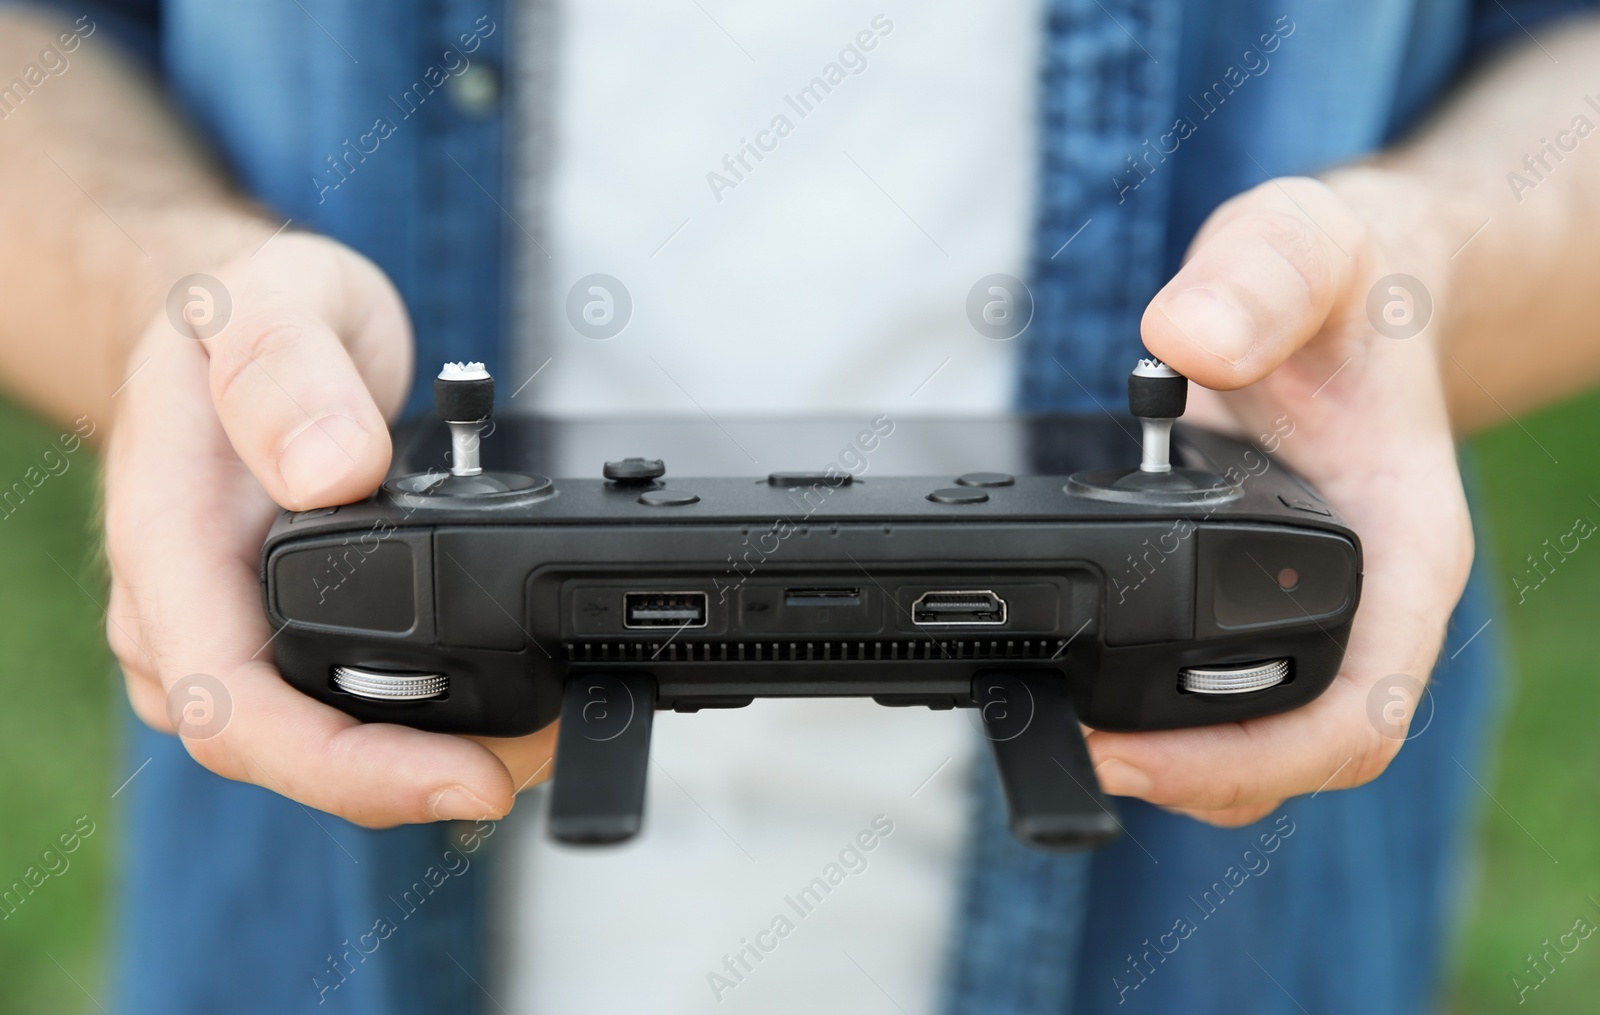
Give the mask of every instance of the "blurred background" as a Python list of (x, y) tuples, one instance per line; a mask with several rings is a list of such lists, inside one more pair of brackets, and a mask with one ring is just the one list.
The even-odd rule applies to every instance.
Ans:
[[(1519, 1009), (1514, 976), (1529, 983), (1528, 959), (1572, 929), (1579, 916), (1600, 925), (1600, 878), (1600, 811), (1595, 807), (1600, 748), (1593, 725), (1600, 712), (1600, 609), (1600, 546), (1585, 543), (1519, 604), (1513, 581), (1527, 573), (1527, 559), (1583, 519), (1600, 524), (1600, 459), (1593, 441), (1600, 428), (1600, 393), (1502, 424), (1469, 444), (1490, 539), (1478, 548), (1492, 563), (1499, 600), (1491, 621), (1509, 642), (1510, 668), (1499, 753), (1479, 801), (1478, 856), (1458, 932), (1447, 1011), (1466, 1015)], [(103, 984), (106, 935), (121, 824), (116, 794), (137, 771), (118, 750), (115, 718), (125, 705), (102, 634), (105, 578), (94, 520), (99, 477), (89, 456), (73, 455), (67, 472), (50, 478), (0, 522), (0, 675), (7, 705), (0, 714), (0, 886), (43, 864), (39, 853), (65, 833), (77, 833), (82, 843), (15, 914), (0, 911), (0, 1014), (93, 1012)], [(1558, 964), (1522, 1007), (1563, 1013), (1595, 1011), (1600, 997), (1599, 936)], [(57, 430), (0, 401), (0, 476), (21, 476), (55, 442)]]

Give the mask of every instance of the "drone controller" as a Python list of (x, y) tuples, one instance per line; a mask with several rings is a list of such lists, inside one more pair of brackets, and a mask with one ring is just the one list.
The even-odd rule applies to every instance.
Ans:
[[(1256, 444), (1174, 423), (1184, 412), (1188, 381), (1163, 364), (1144, 359), (1128, 378), (1130, 416), (1014, 416), (987, 420), (757, 421), (566, 421), (491, 417), (495, 382), (480, 364), (448, 364), (434, 383), (438, 418), (398, 428), (396, 466), (380, 491), (361, 503), (279, 516), (262, 550), (262, 585), (280, 671), (296, 688), (359, 719), (451, 733), (515, 737), (561, 720), (550, 817), (552, 835), (569, 843), (617, 843), (641, 829), (653, 712), (742, 706), (761, 696), (869, 696), (886, 705), (976, 708), (991, 746), (1016, 837), (1037, 848), (1081, 849), (1111, 842), (1121, 828), (1095, 777), (1081, 729), (1149, 730), (1236, 721), (1286, 711), (1316, 698), (1337, 675), (1360, 594), (1359, 539), (1315, 492)], [(803, 469), (755, 474), (759, 460)]]

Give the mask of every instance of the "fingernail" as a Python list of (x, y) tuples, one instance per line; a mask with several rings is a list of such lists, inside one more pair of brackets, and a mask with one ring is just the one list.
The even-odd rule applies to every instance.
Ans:
[(1162, 312), (1179, 331), (1206, 351), (1232, 365), (1236, 365), (1249, 353), (1254, 341), (1254, 322), (1235, 303), (1210, 288), (1197, 287), (1183, 290), (1162, 305)]
[(294, 436), (280, 454), (278, 465), (280, 474), (296, 502), (303, 505), (312, 503), (347, 474), (358, 462), (371, 437), (353, 418), (342, 414), (331, 414), (320, 418)]
[(1153, 782), (1149, 775), (1140, 769), (1120, 759), (1107, 759), (1096, 766), (1095, 771), (1104, 792), (1110, 795), (1136, 797), (1147, 797), (1153, 788)]
[(435, 793), (429, 800), (431, 811), (437, 820), (495, 820), (504, 816), (467, 789), (458, 785), (448, 787)]

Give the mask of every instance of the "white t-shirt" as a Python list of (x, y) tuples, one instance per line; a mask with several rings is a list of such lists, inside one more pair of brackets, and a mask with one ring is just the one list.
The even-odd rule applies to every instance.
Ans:
[[(519, 9), (515, 31), (521, 184), (516, 202), (518, 354), (507, 382), (516, 406), (568, 417), (643, 413), (723, 416), (821, 413), (978, 414), (1004, 410), (1014, 383), (1015, 343), (983, 338), (967, 319), (967, 293), (989, 274), (1023, 275), (1033, 190), (1035, 78), (1040, 17), (1035, 0), (888, 2), (868, 7), (838, 0), (738, 5), (719, 0), (654, 5), (630, 0), (544, 1), (556, 7)], [(577, 851), (552, 845), (542, 829), (543, 793), (528, 795), (512, 821), (512, 862), (501, 909), (497, 1000), (511, 1012), (931, 1012), (936, 999), (967, 815), (966, 775), (978, 737), (967, 714), (881, 707), (868, 700), (764, 700), (739, 710), (657, 714), (644, 834), (623, 848)]]

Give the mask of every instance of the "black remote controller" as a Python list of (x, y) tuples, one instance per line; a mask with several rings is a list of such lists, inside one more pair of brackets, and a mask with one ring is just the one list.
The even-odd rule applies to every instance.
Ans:
[[(280, 516), (263, 547), (262, 583), (279, 669), (297, 689), (363, 720), (498, 737), (526, 734), (561, 719), (550, 821), (553, 836), (571, 843), (620, 842), (640, 830), (653, 711), (743, 706), (759, 696), (870, 696), (883, 704), (976, 708), (993, 750), (1016, 836), (1036, 848), (1073, 849), (1107, 844), (1121, 828), (1094, 775), (1080, 727), (1143, 731), (1241, 720), (1289, 710), (1318, 696), (1337, 675), (1360, 593), (1360, 541), (1315, 492), (1267, 453), (1292, 436), (1292, 420), (1252, 443), (1173, 423), (1184, 411), (1188, 381), (1157, 361), (1143, 360), (1129, 377), (1130, 416), (1015, 416), (984, 420), (560, 421), (520, 417), (490, 421), (494, 382), (479, 364), (448, 364), (434, 385), (439, 416), (397, 428), (395, 468), (381, 490), (363, 503)], [(773, 464), (813, 470), (765, 472)]]

